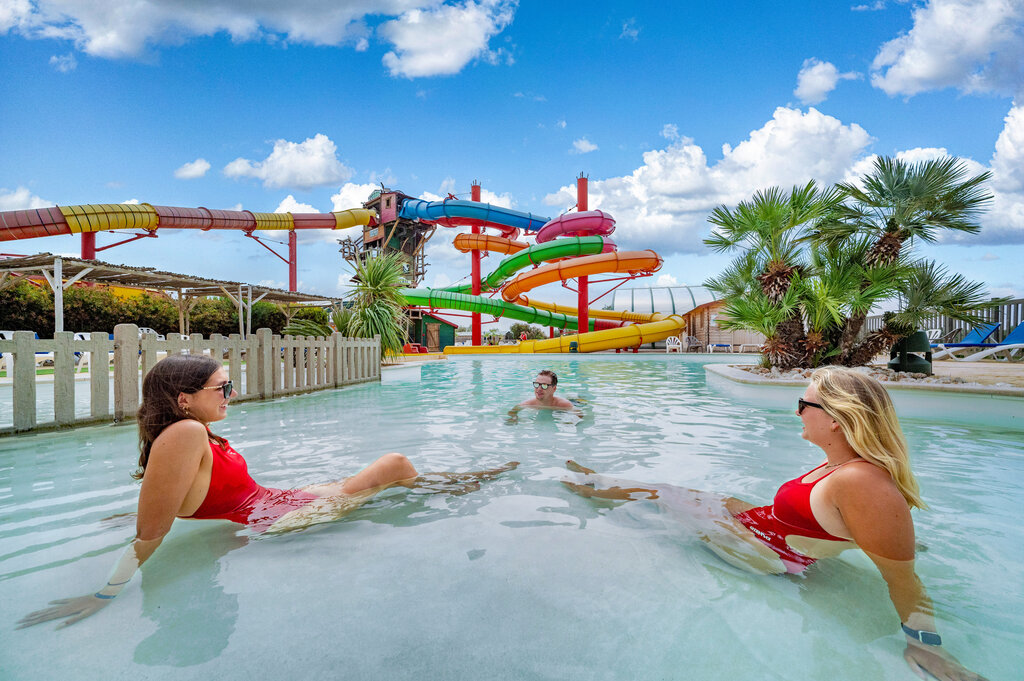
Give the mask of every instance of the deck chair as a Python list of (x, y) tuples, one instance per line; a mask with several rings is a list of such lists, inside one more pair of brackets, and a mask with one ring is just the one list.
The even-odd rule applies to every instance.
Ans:
[(938, 328), (926, 329), (926, 334), (929, 342), (933, 344), (939, 342), (943, 334), (942, 329)]
[(941, 343), (931, 346), (938, 349), (933, 354), (933, 361), (952, 357), (955, 358), (954, 354), (956, 350), (967, 348), (985, 347), (988, 346), (985, 342), (1000, 326), (1000, 322), (996, 322), (988, 324), (983, 324), (975, 328), (963, 338), (962, 342), (956, 343)]
[(681, 353), (683, 346), (682, 340), (677, 336), (670, 336), (666, 338), (666, 343), (665, 347), (666, 353), (677, 352)]
[[(953, 359), (960, 361), (977, 361), (995, 355), (1006, 354), (1002, 359), (1009, 360), (1013, 359), (1015, 354), (1021, 352), (1024, 356), (1024, 321), (1015, 327), (1003, 340), (998, 343), (992, 344), (985, 344), (984, 349), (965, 357), (952, 356)], [(974, 347), (983, 347), (979, 345)]]
[(689, 352), (692, 350), (699, 353), (702, 349), (703, 345), (697, 337), (687, 335), (683, 340), (683, 352)]

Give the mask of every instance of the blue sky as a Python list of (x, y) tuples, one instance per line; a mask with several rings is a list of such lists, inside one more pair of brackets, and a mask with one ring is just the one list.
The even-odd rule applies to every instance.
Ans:
[[(176, 206), (307, 212), (356, 207), (378, 183), (426, 198), (468, 194), (473, 179), (482, 182), (486, 200), (553, 217), (574, 204), (574, 179), (581, 171), (591, 178), (591, 205), (615, 216), (622, 248), (654, 248), (666, 258), (662, 272), (635, 284), (700, 284), (730, 260), (703, 247), (709, 211), (719, 204), (734, 205), (765, 186), (847, 180), (866, 170), (875, 154), (918, 160), (948, 153), (966, 159), (973, 172), (992, 171), (994, 200), (979, 235), (918, 250), (988, 286), (992, 296), (1024, 294), (1024, 0), (932, 0), (928, 2), (649, 3), (384, 0), (374, 3), (339, 0), (181, 2), (177, 0), (0, 0), (0, 209), (133, 201)], [(100, 253), (108, 261), (287, 287), (287, 266), (239, 233), (161, 230), (160, 235)], [(337, 252), (337, 233), (300, 232), (299, 290), (338, 295), (349, 271)], [(469, 257), (451, 249), (452, 230), (439, 230), (429, 249), (427, 285), (445, 285), (469, 274)], [(77, 236), (4, 243), (4, 252), (79, 254)], [(566, 292), (555, 286), (536, 297), (563, 300)], [(124, 238), (101, 233), (99, 246)]]

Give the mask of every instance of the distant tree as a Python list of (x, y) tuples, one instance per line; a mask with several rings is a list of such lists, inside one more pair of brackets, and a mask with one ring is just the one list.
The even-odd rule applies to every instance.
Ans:
[(54, 310), (52, 293), (24, 280), (0, 291), (0, 328), (7, 330), (24, 330), (33, 331), (45, 338), (52, 338), (54, 326)]
[(528, 340), (536, 340), (546, 338), (546, 333), (542, 328), (524, 323), (513, 323), (510, 328), (511, 333), (514, 339), (521, 339), (521, 334), (525, 332)]

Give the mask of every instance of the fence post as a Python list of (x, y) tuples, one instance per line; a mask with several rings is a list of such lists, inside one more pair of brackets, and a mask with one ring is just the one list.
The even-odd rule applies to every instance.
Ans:
[(330, 337), (331, 343), (331, 349), (329, 355), (329, 364), (330, 378), (335, 388), (343, 385), (342, 368), (343, 364), (342, 347), (342, 337), (340, 333), (336, 332)]
[(13, 427), (15, 431), (31, 430), (36, 424), (36, 393), (35, 350), (33, 346), (34, 333), (30, 331), (14, 331), (13, 338), (15, 344), (13, 365), (8, 361), (8, 374), (13, 376)]
[(90, 388), (90, 415), (95, 418), (109, 415), (109, 401), (110, 359), (108, 345), (114, 345), (108, 338), (108, 332), (90, 332), (89, 378)]
[(256, 334), (258, 342), (255, 355), (247, 358), (247, 363), (254, 362), (258, 368), (255, 390), (258, 392), (260, 399), (270, 399), (274, 397), (274, 373), (272, 331), (267, 328), (260, 328)]
[(56, 425), (66, 425), (74, 423), (75, 418), (74, 352), (72, 346), (73, 332), (61, 331), (54, 334), (54, 413)]
[(139, 405), (139, 354), (140, 350), (138, 328), (135, 324), (119, 324), (114, 328), (114, 421), (119, 422), (134, 415)]
[(371, 358), (371, 366), (373, 367), (371, 376), (375, 378), (379, 378), (381, 370), (381, 360), (380, 362), (381, 354), (380, 350), (381, 344), (381, 337), (379, 334), (375, 334), (374, 339), (374, 344), (371, 350), (373, 354)]

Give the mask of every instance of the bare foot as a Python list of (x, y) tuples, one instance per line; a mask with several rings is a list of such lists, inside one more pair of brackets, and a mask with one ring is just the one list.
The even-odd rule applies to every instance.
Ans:
[(595, 474), (594, 470), (587, 468), (574, 461), (570, 459), (571, 460), (566, 461), (566, 468), (574, 472), (586, 474)]

